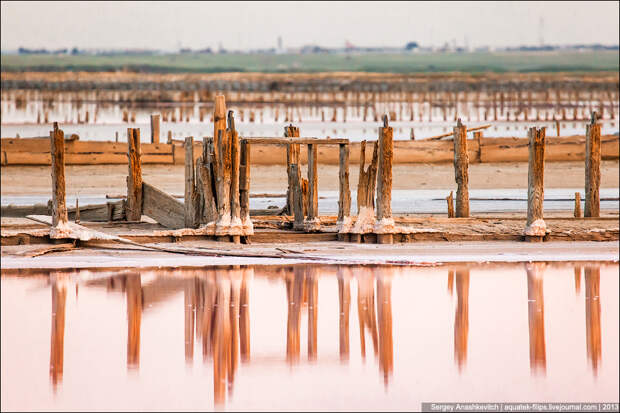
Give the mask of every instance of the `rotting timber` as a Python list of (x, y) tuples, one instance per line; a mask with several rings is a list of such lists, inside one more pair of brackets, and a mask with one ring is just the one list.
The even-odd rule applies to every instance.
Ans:
[[(468, 146), (462, 136), (466, 127), (459, 120), (451, 144), (459, 147), (454, 156), (455, 179), (458, 184), (456, 218), (393, 216), (391, 209), (392, 167), (395, 149), (387, 114), (378, 130), (370, 166), (364, 171), (366, 142), (362, 143), (356, 217), (350, 213), (351, 196), (348, 176), (350, 152), (348, 139), (300, 138), (297, 129), (291, 125), (286, 128), (284, 138), (242, 138), (236, 132), (232, 110), (227, 113), (223, 96), (217, 96), (213, 138), (204, 138), (197, 157), (192, 137), (186, 140), (185, 196), (184, 203), (143, 180), (141, 174), (141, 146), (138, 129), (129, 129), (126, 155), (128, 160), (127, 200), (107, 205), (107, 225), (89, 221), (88, 207), (82, 207), (81, 224), (70, 221), (65, 199), (66, 188), (64, 179), (65, 153), (63, 134), (56, 123), (50, 135), (53, 174), (51, 216), (44, 214), (28, 215), (32, 223), (2, 227), (2, 245), (34, 243), (76, 243), (83, 246), (105, 243), (117, 243), (154, 250), (195, 255), (217, 255), (216, 251), (182, 247), (163, 247), (156, 244), (187, 240), (209, 239), (235, 243), (266, 242), (343, 241), (387, 244), (425, 240), (533, 240), (619, 240), (617, 217), (576, 218), (572, 216), (544, 218), (542, 209), (545, 145), (544, 130), (530, 130), (529, 155), (530, 173), (527, 217), (469, 217), (469, 199), (467, 192)], [(254, 144), (285, 145), (289, 154), (288, 182), (291, 210), (284, 216), (249, 216), (250, 167), (252, 160), (250, 149)], [(337, 146), (339, 153), (339, 207), (337, 216), (320, 216), (317, 200), (319, 185), (316, 166), (319, 160), (318, 146)], [(306, 145), (308, 154), (306, 193), (300, 171), (299, 145)], [(596, 178), (592, 178), (587, 189), (587, 201), (597, 206), (599, 201)], [(588, 138), (595, 143), (601, 138), (594, 113), (588, 128)], [(586, 161), (586, 176), (600, 177), (600, 162)], [(599, 157), (599, 145), (589, 145), (593, 158)], [(144, 214), (159, 224), (140, 222)], [(75, 208), (71, 217), (77, 220)]]

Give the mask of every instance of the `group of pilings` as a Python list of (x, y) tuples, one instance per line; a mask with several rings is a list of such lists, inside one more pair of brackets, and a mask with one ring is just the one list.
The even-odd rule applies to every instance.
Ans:
[[(294, 216), (293, 229), (308, 232), (321, 231), (318, 207), (318, 144), (339, 144), (339, 180), (338, 223), (339, 239), (360, 243), (366, 234), (374, 234), (378, 243), (393, 243), (393, 234), (404, 230), (394, 224), (391, 207), (393, 148), (393, 132), (387, 115), (383, 115), (383, 123), (378, 132), (378, 139), (374, 144), (371, 164), (365, 169), (366, 141), (362, 142), (357, 197), (358, 215), (354, 222), (350, 215), (351, 197), (349, 185), (349, 142), (345, 139), (299, 138), (299, 128), (291, 125), (285, 128), (285, 138), (238, 138), (232, 111), (227, 114), (224, 96), (216, 96), (214, 116), (214, 135), (203, 139), (202, 155), (195, 159), (193, 137), (185, 139), (185, 200), (182, 204), (173, 197), (142, 181), (140, 141), (140, 129), (128, 128), (128, 165), (126, 215), (127, 221), (140, 221), (142, 214), (151, 216), (167, 227), (178, 228), (202, 229), (202, 234), (215, 236), (222, 240), (240, 241), (253, 233), (249, 204), (250, 172), (250, 145), (254, 143), (287, 144), (287, 163), (288, 185), (286, 212)], [(530, 241), (540, 241), (547, 233), (543, 215), (544, 184), (545, 129), (529, 128), (528, 194), (527, 221), (523, 236)], [(600, 199), (599, 195), (601, 154), (600, 125), (595, 111), (586, 129), (585, 181), (585, 217), (598, 217), (600, 213)], [(449, 217), (464, 218), (469, 216), (467, 128), (459, 118), (453, 132), (455, 183), (457, 187), (455, 208), (452, 194), (447, 198)], [(60, 230), (67, 221), (64, 169), (64, 135), (56, 122), (51, 132), (52, 186), (52, 227)], [(308, 180), (301, 179), (300, 144), (308, 145)], [(159, 115), (151, 115), (151, 142), (159, 142)], [(581, 216), (576, 207), (575, 216)]]

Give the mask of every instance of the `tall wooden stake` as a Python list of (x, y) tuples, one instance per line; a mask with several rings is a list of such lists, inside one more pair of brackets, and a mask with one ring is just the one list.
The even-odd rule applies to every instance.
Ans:
[(394, 221), (392, 217), (391, 202), (392, 180), (393, 144), (393, 128), (388, 126), (388, 118), (385, 114), (383, 117), (384, 126), (379, 129), (379, 161), (377, 173), (377, 220), (374, 231), (377, 235), (377, 242), (391, 244), (393, 238), (391, 233), (394, 229)]
[(250, 145), (247, 141), (243, 141), (240, 146), (239, 184), (240, 200), (240, 214), (242, 222), (242, 226), (244, 235), (249, 235), (253, 234), (253, 225), (250, 216), (249, 191), (250, 191)]
[(308, 158), (308, 180), (309, 190), (308, 213), (304, 225), (306, 231), (316, 231), (320, 230), (320, 221), (318, 217), (318, 169), (317, 171), (318, 163), (317, 159), (318, 155), (318, 145), (314, 144), (307, 144)]
[(240, 214), (239, 180), (240, 153), (238, 133), (235, 128), (234, 118), (232, 109), (228, 113), (228, 128), (227, 133), (229, 134), (230, 144), (231, 171), (230, 180), (230, 200), (231, 204), (230, 208), (231, 214), (231, 222), (230, 233), (233, 237), (233, 242), (238, 243), (240, 242), (240, 235), (242, 235), (242, 224)]
[(126, 215), (128, 221), (140, 221), (142, 214), (142, 181), (141, 164), (140, 129), (128, 128), (127, 136), (128, 148), (128, 162), (127, 193), (127, 208)]
[(454, 158), (455, 180), (457, 184), (456, 205), (456, 217), (469, 217), (469, 204), (468, 181), (468, 167), (469, 161), (467, 149), (467, 131), (466, 126), (462, 124), (460, 118), (458, 118), (457, 125), (454, 129), (454, 135), (453, 139), (454, 147)]
[(575, 197), (574, 216), (576, 218), (581, 218), (581, 196), (579, 192), (575, 192)]
[(527, 221), (524, 234), (526, 241), (541, 241), (546, 232), (546, 225), (543, 219), (544, 181), (545, 130), (544, 127), (540, 129), (534, 128), (529, 128), (529, 153), (528, 176), (528, 198)]
[(349, 181), (349, 144), (339, 144), (339, 189), (338, 218), (337, 225), (339, 232), (345, 233), (349, 231), (351, 224), (350, 214), (351, 202), (351, 195)]
[(592, 115), (590, 124), (586, 125), (586, 142), (585, 165), (585, 202), (584, 217), (600, 217), (600, 198), (599, 189), (601, 176), (600, 172), (601, 156), (601, 140), (600, 142), (601, 126), (597, 122), (597, 115), (595, 111)]
[(51, 162), (52, 192), (52, 223), (53, 227), (64, 224), (68, 221), (66, 202), (65, 173), (65, 159), (64, 136), (64, 132), (58, 128), (58, 123), (54, 121), (53, 129), (50, 133), (51, 149)]
[(197, 194), (196, 189), (194, 165), (193, 137), (186, 137), (184, 142), (185, 150), (185, 180), (184, 203), (184, 210), (185, 228), (194, 228), (198, 226), (199, 222), (199, 217), (197, 213), (197, 204), (196, 200)]

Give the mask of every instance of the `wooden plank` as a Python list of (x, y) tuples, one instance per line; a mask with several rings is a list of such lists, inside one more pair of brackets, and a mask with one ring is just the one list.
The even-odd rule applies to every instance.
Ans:
[(54, 121), (53, 128), (50, 134), (52, 166), (51, 170), (52, 184), (52, 226), (64, 225), (68, 220), (66, 201), (64, 148), (64, 132), (58, 128), (58, 123)]
[(176, 229), (183, 228), (185, 223), (184, 204), (168, 194), (143, 181), (143, 214), (148, 216), (167, 228)]
[(306, 137), (290, 139), (291, 138), (263, 137), (246, 137), (241, 139), (251, 144), (254, 144), (285, 145), (291, 143), (307, 144), (326, 145), (337, 145), (349, 143), (349, 139), (339, 138), (311, 138)]
[[(126, 154), (126, 144), (112, 141), (83, 141), (77, 140), (69, 141), (65, 140), (65, 154), (80, 153), (113, 153)], [(49, 153), (48, 143), (48, 139), (33, 138), (23, 139), (3, 138), (1, 145), (2, 151), (11, 152), (40, 153)], [(155, 144), (141, 144), (142, 154), (172, 154), (172, 144), (159, 143)]]

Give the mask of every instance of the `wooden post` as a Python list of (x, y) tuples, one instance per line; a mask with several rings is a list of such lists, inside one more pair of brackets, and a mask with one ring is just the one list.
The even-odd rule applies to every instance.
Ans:
[(339, 190), (338, 217), (337, 226), (340, 233), (345, 233), (349, 231), (351, 226), (350, 210), (351, 204), (351, 195), (349, 181), (349, 144), (339, 144)]
[(579, 192), (575, 192), (575, 197), (574, 216), (576, 218), (581, 218), (581, 197)]
[(253, 235), (253, 225), (250, 216), (249, 191), (250, 191), (250, 145), (247, 141), (243, 141), (240, 146), (239, 184), (240, 198), (240, 214), (242, 223), (243, 233), (245, 235)]
[[(291, 184), (291, 190), (293, 193), (293, 202), (292, 206), (294, 218), (293, 230), (304, 230), (303, 198), (300, 179), (292, 179)], [(299, 168), (299, 164), (295, 163), (291, 163), (291, 175), (294, 177), (300, 174)]]
[(218, 130), (217, 146), (215, 147), (216, 167), (216, 195), (218, 210), (218, 220), (216, 226), (216, 235), (228, 235), (230, 224), (230, 191), (231, 169), (230, 146), (230, 134), (225, 131)]
[(308, 213), (304, 225), (306, 231), (316, 231), (320, 230), (320, 221), (318, 217), (318, 174), (317, 167), (318, 145), (314, 144), (307, 144), (308, 158), (308, 184), (309, 188), (308, 203)]
[[(291, 173), (291, 164), (295, 163), (299, 165), (300, 149), (300, 144), (287, 144), (287, 172), (288, 178), (287, 201), (286, 209), (288, 214), (292, 214), (293, 196), (293, 192), (291, 189), (293, 180), (297, 179), (301, 181), (301, 175), (300, 168), (297, 169), (298, 176), (293, 176)], [(291, 138), (299, 137), (299, 128), (292, 125), (285, 127), (284, 136)], [(303, 186), (301, 182), (299, 186)]]
[(128, 128), (127, 137), (128, 135), (128, 161), (127, 194), (127, 208), (126, 215), (128, 221), (140, 221), (142, 214), (142, 183), (141, 162), (140, 129)]
[(239, 178), (240, 155), (239, 140), (238, 134), (235, 128), (234, 118), (232, 110), (228, 110), (228, 128), (227, 133), (229, 134), (230, 146), (231, 169), (230, 178), (230, 204), (231, 218), (230, 233), (233, 237), (233, 243), (240, 243), (240, 235), (242, 235), (242, 224), (240, 214)]
[(526, 241), (541, 241), (546, 233), (546, 225), (543, 219), (544, 181), (545, 130), (544, 127), (540, 129), (532, 128), (529, 129), (529, 152), (528, 175), (528, 199), (527, 222), (524, 234)]
[(51, 153), (51, 166), (52, 188), (52, 226), (56, 227), (68, 222), (68, 216), (66, 204), (65, 171), (65, 159), (64, 136), (64, 132), (58, 128), (58, 123), (54, 121), (53, 129), (50, 133)]
[(75, 215), (74, 222), (77, 224), (81, 223), (80, 222), (80, 215), (79, 202), (79, 198), (76, 197)]
[(453, 192), (452, 190), (447, 198), (446, 196), (448, 212), (448, 217), (450, 218), (454, 218), (454, 205), (453, 196)]
[(377, 233), (377, 242), (391, 244), (393, 240), (392, 232), (394, 229), (394, 221), (392, 217), (391, 203), (392, 181), (393, 143), (393, 128), (388, 126), (388, 118), (386, 114), (383, 117), (384, 126), (379, 129), (379, 160), (377, 174), (377, 221), (373, 232)]
[(595, 111), (592, 115), (590, 124), (586, 125), (586, 142), (585, 165), (585, 200), (584, 217), (600, 217), (600, 197), (599, 190), (601, 175), (600, 176), (601, 153), (601, 143), (600, 141), (601, 127), (597, 122), (597, 115)]
[(157, 145), (160, 141), (160, 115), (158, 114), (153, 114), (150, 119), (151, 123), (151, 143), (156, 143)]
[(378, 143), (376, 140), (373, 145), (373, 154), (371, 162), (367, 169), (364, 171), (365, 160), (366, 140), (361, 142), (360, 150), (359, 167), (360, 165), (357, 192), (357, 209), (358, 215), (351, 233), (350, 238), (352, 242), (361, 242), (361, 234), (372, 232), (375, 222), (375, 214), (374, 201), (376, 182), (378, 155)]
[(204, 137), (203, 142), (203, 155), (197, 165), (197, 169), (196, 173), (197, 177), (197, 185), (201, 185), (202, 211), (201, 221), (206, 224), (215, 226), (215, 223), (217, 219), (217, 204), (215, 194), (215, 183), (213, 178), (214, 158), (213, 139)]
[(454, 137), (453, 136), (454, 150), (454, 158), (455, 180), (457, 184), (456, 205), (456, 217), (469, 217), (469, 205), (468, 182), (468, 167), (469, 161), (467, 149), (467, 131), (466, 126), (462, 124), (460, 118), (457, 120), (457, 126), (453, 129)]
[(119, 134), (117, 130), (115, 133), (115, 142), (119, 142), (118, 141)]
[(199, 222), (199, 218), (197, 215), (195, 175), (194, 164), (193, 137), (186, 137), (184, 142), (185, 150), (185, 179), (184, 202), (184, 222), (186, 228), (194, 228), (198, 226)]

